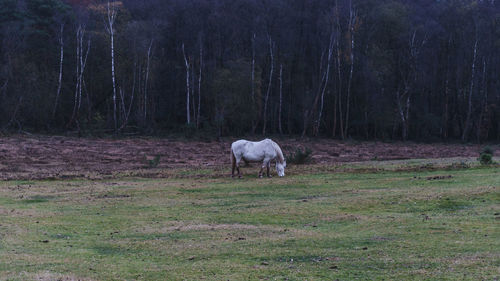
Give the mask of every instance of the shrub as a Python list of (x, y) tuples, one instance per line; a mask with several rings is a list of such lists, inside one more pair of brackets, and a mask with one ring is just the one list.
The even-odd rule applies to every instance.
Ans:
[(491, 154), (482, 153), (479, 158), (480, 163), (484, 165), (488, 165), (493, 163), (492, 156)]
[(484, 147), (480, 154), (479, 159), (478, 157), (479, 162), (483, 165), (488, 165), (493, 164), (493, 149), (490, 147)]
[(494, 153), (494, 152), (493, 148), (492, 148), (488, 146), (487, 146), (485, 147), (484, 147), (481, 153), (488, 154), (489, 154), (493, 155)]
[(312, 159), (312, 153), (311, 149), (307, 148), (303, 150), (299, 148), (297, 148), (295, 152), (290, 154), (286, 157), (287, 163), (296, 164), (302, 164), (309, 163)]
[(147, 159), (147, 157), (145, 154), (143, 160), (146, 165), (145, 168), (156, 168), (159, 164), (161, 157), (160, 155), (156, 155), (153, 159)]

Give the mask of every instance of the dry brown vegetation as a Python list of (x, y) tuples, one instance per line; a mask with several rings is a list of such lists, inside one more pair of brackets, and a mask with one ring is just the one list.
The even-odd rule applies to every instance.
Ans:
[[(148, 167), (148, 161), (159, 155), (160, 159), (157, 169), (166, 170), (173, 168), (212, 168), (223, 167), (229, 163), (229, 147), (233, 139), (225, 139), (221, 141), (206, 141), (142, 138), (118, 139), (98, 139), (63, 137), (34, 136), (30, 137), (19, 136), (0, 138), (0, 179), (43, 179), (75, 177), (95, 177), (130, 171), (138, 171)], [(277, 139), (286, 155), (298, 148), (309, 147), (313, 152), (313, 164), (328, 165), (339, 163), (361, 161), (463, 157), (477, 157), (481, 147), (480, 145), (448, 144), (437, 144), (366, 142), (343, 142), (325, 139), (315, 140)]]

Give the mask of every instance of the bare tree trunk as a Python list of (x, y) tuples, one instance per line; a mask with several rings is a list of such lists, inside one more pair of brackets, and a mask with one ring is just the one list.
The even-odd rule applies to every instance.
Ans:
[[(302, 139), (306, 134), (310, 124), (310, 119), (313, 118), (316, 112), (318, 102), (321, 94), (322, 86), (325, 80), (326, 76), (326, 72), (323, 72), (323, 65), (324, 53), (326, 52), (322, 52), (320, 59), (318, 75), (319, 78), (318, 83), (317, 91), (313, 101), (310, 109), (306, 109), (304, 112), (303, 128), (301, 136)], [(315, 135), (315, 130), (316, 126), (317, 125), (313, 124), (313, 135)], [(308, 96), (308, 91), (307, 94)]]
[[(342, 140), (345, 139), (343, 121), (342, 99), (342, 80), (341, 59), (340, 44), (340, 40), (336, 40), (337, 63), (338, 87), (338, 101), (339, 119), (341, 138)], [(337, 33), (340, 38), (341, 27), (340, 29), (340, 16), (338, 8), (338, 4), (336, 0), (336, 23)]]
[(88, 56), (90, 49), (92, 39), (88, 38), (87, 43), (87, 48), (84, 56), (84, 49), (83, 44), (85, 33), (85, 26), (80, 24), (77, 29), (77, 33), (76, 35), (77, 39), (76, 50), (77, 54), (76, 73), (76, 82), (75, 89), (74, 104), (72, 116), (67, 126), (71, 126), (74, 120), (78, 123), (78, 115), (81, 104), (81, 99), (84, 80), (84, 76), (83, 76), (85, 69)]
[(148, 85), (150, 69), (150, 64), (152, 48), (154, 40), (155, 39), (151, 39), (148, 50), (147, 55), (146, 72), (144, 90), (144, 109), (143, 113), (144, 117), (144, 120), (147, 120), (147, 113), (148, 97), (147, 93), (148, 89)]
[(354, 37), (354, 27), (356, 19), (354, 18), (356, 17), (354, 9), (352, 7), (352, 0), (350, 2), (350, 17), (349, 21), (350, 43), (351, 43), (350, 50), (350, 68), (348, 84), (347, 92), (346, 109), (346, 114), (344, 130), (343, 136), (347, 136), (349, 127), (349, 118), (350, 100), (352, 80), (353, 75), (354, 63), (354, 46), (355, 42)]
[(251, 74), (251, 91), (252, 111), (252, 134), (254, 134), (258, 124), (258, 118), (257, 116), (261, 114), (257, 113), (255, 98), (255, 43), (256, 35), (257, 34), (253, 33), (252, 42), (252, 53)]
[(269, 35), (269, 44), (270, 50), (271, 66), (269, 80), (268, 87), (265, 99), (264, 107), (263, 120), (263, 129), (262, 134), (264, 135), (266, 134), (267, 116), (267, 112), (268, 102), (271, 90), (272, 85), (272, 81), (274, 69), (274, 64), (273, 45), (272, 39)]
[(61, 90), (62, 84), (63, 69), (64, 53), (64, 36), (63, 38), (64, 30), (64, 23), (61, 23), (60, 30), (59, 44), (60, 46), (60, 60), (59, 69), (58, 86), (56, 94), (55, 102), (52, 114), (52, 118), (55, 118), (55, 115)]
[(403, 135), (403, 139), (406, 141), (408, 139), (409, 129), (409, 116), (411, 101), (411, 95), (412, 94), (408, 93), (406, 99), (406, 104), (405, 121), (404, 126), (405, 130), (405, 134)]
[(443, 123), (441, 129), (441, 134), (444, 139), (447, 139), (448, 137), (448, 130), (449, 110), (449, 80), (448, 75), (445, 82), (445, 89), (444, 93), (445, 97), (444, 104)]
[(450, 36), (447, 46), (448, 52), (447, 58), (446, 73), (445, 87), (444, 94), (445, 95), (444, 100), (444, 107), (443, 120), (441, 128), (441, 136), (445, 139), (449, 138), (448, 137), (448, 133), (449, 111), (449, 93), (450, 87), (449, 89), (450, 69), (449, 71), (450, 65), (450, 59), (449, 50), (451, 45), (452, 37)]
[(116, 19), (117, 11), (115, 6), (115, 2), (111, 7), (110, 1), (108, 1), (107, 6), (107, 24), (106, 28), (110, 36), (111, 46), (111, 72), (112, 76), (113, 96), (113, 110), (114, 128), (116, 133), (118, 128), (117, 117), (117, 99), (116, 86), (115, 67), (114, 44), (114, 23)]
[(187, 57), (185, 52), (184, 43), (182, 45), (182, 49), (185, 62), (186, 72), (186, 88), (187, 86), (186, 95), (186, 108), (187, 122), (188, 126), (191, 122), (191, 118), (190, 120), (191, 115), (190, 112), (190, 64)]
[(127, 111), (125, 115), (125, 119), (120, 128), (121, 131), (128, 123), (129, 118), (135, 95), (136, 81), (137, 72), (136, 74), (137, 64), (137, 60), (135, 60), (134, 63), (133, 78), (133, 82), (131, 92), (131, 96), (129, 106)]
[(20, 123), (17, 119), (16, 117), (23, 100), (23, 96), (20, 96), (13, 113), (11, 118), (9, 122), (4, 126), (4, 129), (9, 127), (12, 123), (16, 122), (17, 123), (19, 127), (19, 131), (21, 131), (21, 127)]
[[(120, 85), (119, 87), (119, 92), (118, 90), (120, 97), (120, 107), (119, 114), (122, 125), (123, 124), (125, 123), (126, 115), (125, 97), (124, 91), (122, 87)], [(123, 84), (124, 84), (123, 80), (122, 83)], [(121, 126), (120, 127), (121, 129)]]
[(255, 104), (255, 83), (254, 85), (255, 79), (255, 40), (256, 36), (254, 32), (252, 39), (252, 55), (251, 74), (251, 90), (252, 106), (256, 105)]
[(79, 89), (81, 85), (80, 84), (80, 73), (81, 69), (80, 65), (81, 61), (80, 59), (82, 50), (81, 51), (82, 46), (81, 42), (82, 38), (81, 39), (82, 30), (82, 26), (78, 25), (76, 36), (77, 40), (76, 47), (76, 83), (75, 87), (74, 104), (73, 109), (72, 116), (68, 125), (69, 126), (71, 125), (75, 117), (77, 106), (77, 102)]
[(90, 38), (88, 39), (87, 44), (87, 49), (85, 55), (85, 57), (82, 56), (83, 48), (83, 32), (82, 34), (81, 42), (80, 63), (81, 70), (80, 72), (80, 76), (79, 80), (80, 80), (79, 86), (78, 105), (78, 110), (80, 109), (82, 96), (83, 84), (84, 76), (83, 76), (85, 69), (90, 48), (91, 42)]
[(483, 98), (481, 104), (481, 109), (477, 125), (476, 138), (477, 136), (477, 142), (480, 143), (483, 123), (484, 114), (487, 108), (488, 91), (486, 83), (486, 59), (483, 58), (483, 71), (482, 84)]
[(197, 115), (196, 112), (196, 108), (195, 89), (195, 83), (196, 77), (195, 70), (194, 66), (190, 68), (191, 73), (190, 75), (191, 81), (190, 79), (191, 85), (190, 84), (191, 94), (190, 93), (191, 100), (191, 108), (192, 116), (193, 120), (192, 120), (195, 125), (197, 124), (197, 120), (196, 119)]
[(87, 119), (90, 124), (92, 113), (92, 109), (90, 97), (90, 93), (87, 89), (87, 87), (84, 79), (83, 82), (83, 86), (86, 94), (87, 108)]
[(336, 137), (337, 119), (337, 111), (338, 95), (338, 91), (335, 95), (334, 99), (333, 114), (333, 122), (332, 137)]
[(467, 115), (466, 119), (462, 136), (462, 141), (466, 141), (469, 132), (471, 120), (472, 106), (472, 97), (474, 88), (475, 70), (475, 66), (477, 54), (477, 47), (478, 43), (477, 36), (476, 34), (476, 38), (473, 51), (473, 59), (471, 69), (471, 78), (469, 94), (468, 101), (468, 108)]
[[(402, 140), (405, 141), (407, 140), (408, 132), (408, 121), (410, 105), (410, 99), (411, 101), (408, 84), (407, 86), (405, 83), (405, 88), (403, 93), (401, 94), (400, 90), (399, 88), (396, 92), (397, 104), (398, 108), (398, 112), (400, 117), (402, 128)], [(406, 96), (406, 103), (404, 108), (402, 102), (402, 101)], [(393, 137), (394, 135), (395, 130), (393, 128)]]
[(328, 85), (329, 79), (329, 74), (332, 55), (333, 53), (334, 35), (333, 30), (330, 36), (330, 39), (328, 51), (327, 67), (325, 75), (324, 84), (322, 85), (321, 96), (320, 108), (317, 121), (316, 122), (315, 126), (314, 135), (317, 136), (319, 132), (319, 128), (321, 124), (322, 115), (324, 104), (324, 97), (326, 89)]
[(280, 71), (279, 80), (280, 84), (279, 97), (279, 105), (278, 116), (279, 132), (281, 136), (283, 134), (282, 125), (282, 96), (283, 82), (282, 80), (283, 66), (284, 65), (280, 64)]
[(202, 78), (203, 58), (203, 48), (202, 41), (200, 38), (200, 58), (199, 67), (198, 86), (198, 101), (197, 116), (196, 121), (197, 119), (197, 128), (201, 127), (200, 126), (200, 122), (201, 102), (201, 88)]

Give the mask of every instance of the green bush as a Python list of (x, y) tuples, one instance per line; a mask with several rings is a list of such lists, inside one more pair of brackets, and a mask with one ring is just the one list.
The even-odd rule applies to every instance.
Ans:
[(488, 146), (487, 146), (485, 147), (484, 147), (481, 153), (484, 154), (482, 153), (486, 154), (490, 154), (493, 155), (494, 153), (494, 152), (493, 148), (492, 148)]
[(483, 165), (488, 165), (493, 164), (493, 149), (490, 147), (484, 147), (480, 154), (479, 159), (478, 157), (479, 162)]
[(145, 168), (156, 168), (159, 164), (161, 157), (160, 155), (156, 155), (153, 159), (147, 159), (147, 156), (145, 155), (144, 154), (143, 161), (145, 164), (146, 165)]
[(306, 148), (303, 150), (299, 148), (298, 147), (294, 153), (290, 153), (286, 158), (287, 163), (296, 164), (302, 164), (309, 163), (312, 159), (312, 150), (308, 148)]

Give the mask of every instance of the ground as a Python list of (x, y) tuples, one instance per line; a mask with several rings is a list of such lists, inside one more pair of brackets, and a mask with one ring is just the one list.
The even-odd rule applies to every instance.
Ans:
[[(370, 151), (370, 143), (348, 144), (324, 141), (351, 150), (352, 160), (372, 160), (344, 163), (326, 159), (327, 152), (315, 152), (316, 147), (327, 146), (321, 142), (307, 143), (316, 155), (314, 164), (288, 167), (285, 178), (258, 179), (256, 166), (243, 168), (246, 175), (242, 180), (229, 178), (229, 165), (216, 165), (229, 159), (226, 148), (216, 142), (206, 145), (208, 150), (219, 148), (222, 155), (213, 155), (213, 165), (174, 165), (175, 157), (162, 157), (158, 167), (147, 169), (132, 156), (120, 161), (119, 156), (146, 153), (148, 157), (171, 148), (156, 148), (154, 144), (201, 151), (197, 144), (160, 140), (87, 140), (60, 138), (54, 144), (48, 138), (22, 139), (17, 143), (12, 138), (0, 142), (3, 148), (2, 169), (14, 162), (14, 148), (25, 161), (9, 172), (9, 179), (0, 182), (0, 280), (384, 280), (497, 280), (500, 276), (500, 166), (480, 166), (474, 157), (466, 157), (477, 147), (456, 145), (453, 150), (442, 144), (452, 155), (433, 154), (435, 159), (419, 159), (379, 161), (381, 157), (410, 158), (404, 154), (384, 154), (367, 159), (355, 158)], [(409, 144), (406, 150), (419, 156), (429, 145)], [(91, 165), (110, 156), (119, 168), (113, 172), (112, 164), (104, 163), (98, 168)], [(377, 144), (393, 151), (405, 151), (404, 144)], [(71, 156), (64, 149), (86, 149), (92, 153)], [(50, 167), (30, 165), (30, 161), (48, 161)], [(82, 169), (78, 174), (73, 174), (61, 163)], [(57, 176), (51, 175), (54, 166), (64, 171)], [(349, 154), (345, 152), (327, 159)], [(44, 150), (46, 158), (39, 160)]]
[[(169, 139), (139, 138), (121, 139), (98, 139), (38, 136), (29, 137), (21, 136), (15, 137), (2, 137), (0, 141), (0, 179), (63, 179), (76, 177), (99, 178), (108, 175), (130, 171), (136, 172), (149, 164), (146, 163), (157, 155), (161, 158), (157, 168), (163, 169), (200, 167), (205, 168), (221, 167), (230, 163), (229, 153), (230, 145), (234, 139), (224, 139), (220, 141), (192, 141)], [(355, 161), (444, 158), (455, 157), (477, 157), (482, 146), (478, 145), (450, 144), (433, 144), (411, 143), (358, 142), (352, 141), (344, 142), (327, 139), (313, 140), (302, 140), (286, 138), (274, 138), (281, 146), (285, 154), (292, 152), (297, 148), (308, 147), (313, 151), (313, 160), (314, 164), (329, 165)], [(152, 172), (148, 169), (147, 173), (151, 176)], [(496, 145), (497, 151), (500, 147)]]

